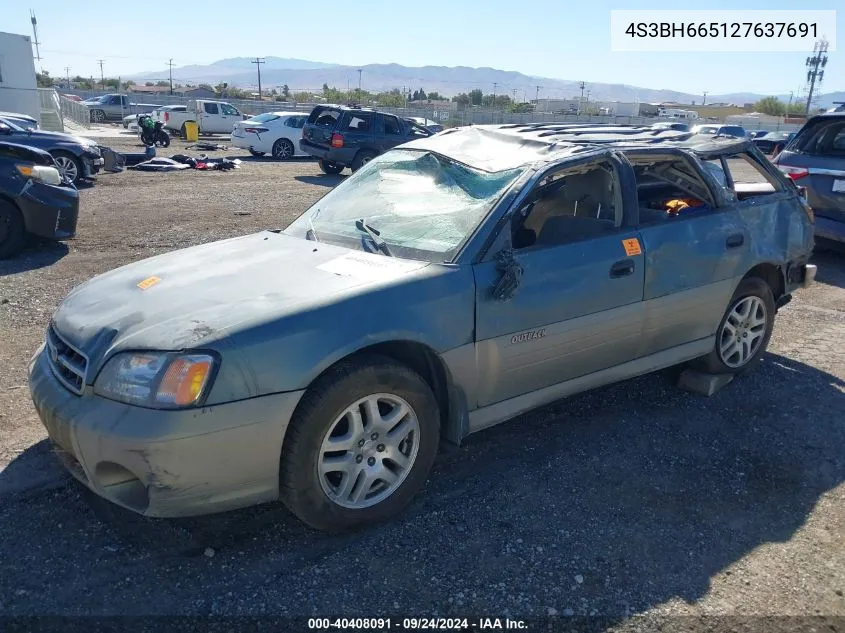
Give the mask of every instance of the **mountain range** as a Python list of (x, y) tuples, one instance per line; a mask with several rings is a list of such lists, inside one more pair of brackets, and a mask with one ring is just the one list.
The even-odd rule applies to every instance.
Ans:
[[(518, 100), (530, 100), (536, 97), (560, 99), (576, 97), (581, 94), (580, 81), (531, 76), (518, 72), (501, 70), (487, 67), (475, 68), (462, 66), (450, 67), (436, 66), (408, 67), (397, 64), (367, 64), (359, 67), (291, 58), (265, 57), (261, 66), (262, 86), (267, 89), (288, 85), (291, 91), (320, 91), (324, 83), (341, 90), (358, 87), (359, 75), (362, 89), (377, 92), (396, 88), (415, 90), (421, 88), (428, 92), (434, 91), (450, 97), (480, 87), (486, 94), (497, 90), (499, 94), (510, 94)], [(256, 65), (253, 58), (236, 57), (224, 59), (205, 65), (192, 65), (173, 68), (173, 79), (182, 83), (208, 83), (214, 85), (221, 82), (244, 88), (257, 86)], [(590, 100), (633, 102), (674, 102), (686, 104), (701, 104), (702, 96), (668, 89), (645, 88), (631, 85), (586, 82)], [(743, 93), (707, 94), (708, 103), (731, 103), (740, 105), (755, 102), (769, 94)], [(845, 101), (845, 90), (819, 95), (818, 106), (828, 108), (836, 101)], [(167, 79), (169, 70), (160, 70), (140, 73), (130, 78), (137, 82)], [(774, 95), (786, 102), (790, 95)]]

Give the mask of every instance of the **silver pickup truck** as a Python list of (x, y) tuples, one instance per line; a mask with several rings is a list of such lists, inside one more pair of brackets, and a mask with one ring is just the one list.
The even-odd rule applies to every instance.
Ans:
[(141, 104), (131, 102), (129, 96), (117, 94), (108, 94), (84, 101), (81, 103), (89, 108), (90, 118), (91, 122), (103, 122), (109, 120), (115, 120), (120, 121), (126, 116), (130, 114), (141, 114), (148, 113), (161, 106), (154, 104)]

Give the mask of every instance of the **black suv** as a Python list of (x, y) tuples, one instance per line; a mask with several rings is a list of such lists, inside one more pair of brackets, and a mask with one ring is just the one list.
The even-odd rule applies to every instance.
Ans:
[(845, 112), (823, 114), (811, 117), (773, 162), (799, 186), (806, 187), (810, 204), (815, 214), (815, 235), (819, 237), (845, 243)]
[(414, 123), (391, 114), (354, 106), (320, 105), (312, 110), (303, 129), (300, 145), (302, 151), (319, 159), (320, 168), (327, 174), (339, 174), (346, 166), (355, 171), (378, 155), (400, 144), (432, 135), (430, 131)]

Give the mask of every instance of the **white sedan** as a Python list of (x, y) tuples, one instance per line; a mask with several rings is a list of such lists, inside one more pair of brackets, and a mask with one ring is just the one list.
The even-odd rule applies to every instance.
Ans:
[(301, 136), (302, 130), (308, 115), (301, 112), (271, 112), (261, 114), (235, 124), (231, 137), (232, 146), (247, 149), (253, 156), (261, 156), (268, 153), (274, 158), (282, 160), (308, 155), (299, 149), (298, 142)]

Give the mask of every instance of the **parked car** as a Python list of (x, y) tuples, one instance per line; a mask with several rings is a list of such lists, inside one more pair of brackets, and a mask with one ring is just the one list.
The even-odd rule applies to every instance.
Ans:
[(765, 154), (777, 155), (795, 135), (795, 132), (768, 132), (753, 139), (754, 144)]
[(319, 166), (325, 174), (340, 174), (346, 166), (354, 172), (380, 154), (396, 146), (415, 139), (433, 135), (430, 131), (410, 121), (385, 112), (380, 112), (367, 108), (332, 105), (319, 105), (312, 110), (303, 129), (300, 144), (302, 151), (319, 159)]
[(92, 140), (63, 133), (29, 129), (25, 129), (17, 125), (11, 120), (0, 116), (0, 140), (45, 150), (52, 155), (62, 175), (70, 182), (77, 183), (82, 179), (91, 177), (97, 173), (104, 164), (101, 152), (96, 142)]
[(0, 112), (0, 117), (4, 118), (25, 129), (31, 128), (36, 130), (40, 128), (38, 122), (34, 117), (22, 113), (6, 112)]
[(187, 103), (185, 111), (171, 110), (166, 112), (165, 127), (178, 131), (184, 137), (186, 133), (185, 123), (191, 121), (198, 123), (199, 131), (206, 134), (231, 134), (234, 128), (235, 123), (245, 120), (248, 116), (243, 114), (234, 106), (224, 101), (206, 100), (192, 100)]
[(770, 133), (765, 130), (755, 130), (747, 132), (747, 137), (752, 140), (763, 136)]
[(129, 129), (136, 125), (137, 128), (138, 117), (139, 119), (140, 114), (131, 114), (123, 117), (123, 128)]
[(83, 101), (83, 98), (77, 95), (71, 94), (62, 94), (61, 96), (68, 99), (72, 101), (79, 102)]
[(410, 117), (405, 120), (411, 121), (410, 122), (426, 129), (433, 134), (438, 133), (446, 129), (443, 125), (429, 119), (421, 117)]
[(268, 153), (275, 159), (289, 159), (295, 157), (308, 155), (297, 147), (307, 116), (300, 112), (271, 112), (258, 115), (244, 121), (235, 123), (231, 138), (231, 142), (234, 147), (246, 149), (254, 156), (262, 156)]
[(815, 236), (845, 243), (845, 112), (819, 114), (810, 118), (774, 160), (775, 164), (800, 186), (806, 187), (809, 203), (816, 215)]
[(744, 128), (740, 126), (730, 125), (717, 125), (704, 124), (700, 125), (696, 125), (692, 128), (691, 133), (699, 135), (728, 136), (732, 136), (736, 138), (747, 138), (747, 134)]
[(129, 96), (118, 94), (108, 94), (87, 100), (83, 100), (81, 103), (89, 108), (90, 118), (91, 122), (102, 122), (110, 120), (122, 121), (127, 114), (139, 114), (148, 113), (159, 106), (155, 104), (145, 104), (132, 102)]
[[(767, 348), (779, 306), (814, 279), (812, 215), (799, 190), (745, 139), (677, 140), (679, 135), (626, 127), (538, 124), (464, 127), (415, 140), (377, 156), (319, 200), (290, 226), (174, 251), (118, 268), (76, 287), (58, 306), (28, 370), (32, 399), (58, 456), (77, 479), (103, 498), (140, 514), (169, 517), (209, 513), (281, 498), (300, 519), (321, 530), (343, 530), (386, 519), (401, 510), (423, 486), (441, 441), (459, 443), (469, 434), (577, 392), (688, 361), (711, 373), (740, 374), (754, 367)], [(765, 184), (744, 184), (735, 160), (759, 174)], [(378, 113), (334, 108), (338, 119)]]
[(690, 125), (685, 123), (675, 122), (658, 122), (651, 125), (651, 129), (664, 130), (671, 130), (683, 132), (686, 132), (690, 131)]
[(35, 148), (0, 141), (0, 259), (12, 256), (20, 251), (28, 234), (44, 238), (63, 240), (75, 236), (78, 213), (78, 192), (74, 186), (63, 179), (50, 153)]

